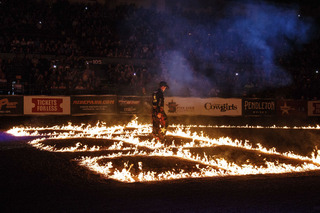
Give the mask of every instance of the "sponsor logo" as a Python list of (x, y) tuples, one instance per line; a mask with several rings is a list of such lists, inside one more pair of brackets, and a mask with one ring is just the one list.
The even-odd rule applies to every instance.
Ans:
[(178, 104), (172, 100), (172, 101), (167, 104), (168, 108), (168, 112), (170, 113), (174, 113), (179, 112), (177, 113), (193, 112), (195, 110), (194, 106), (179, 106), (179, 104)]
[(237, 105), (233, 104), (231, 104), (231, 105), (227, 103), (223, 104), (219, 104), (205, 103), (205, 105), (204, 106), (206, 110), (219, 110), (220, 112), (224, 112), (232, 110), (236, 110), (238, 109)]
[(10, 109), (16, 108), (16, 104), (17, 106), (18, 102), (11, 102), (6, 98), (2, 99), (0, 99), (0, 110), (2, 110), (2, 107), (6, 106), (5, 107), (5, 108)]
[(136, 108), (132, 107), (127, 107), (129, 108), (124, 108), (124, 112), (135, 112), (138, 110)]
[(55, 98), (42, 99), (44, 98), (34, 98), (33, 97), (32, 102), (35, 106), (32, 108), (32, 112), (63, 112), (63, 108), (60, 107), (60, 105), (63, 101), (63, 99), (59, 98), (53, 99)]
[(173, 113), (177, 111), (177, 106), (179, 105), (175, 103), (177, 102), (173, 102), (173, 100), (167, 104), (167, 105), (169, 109), (168, 108), (168, 112)]
[(255, 101), (257, 102), (251, 101), (245, 101), (245, 102), (244, 106), (245, 110), (275, 110), (275, 102), (272, 101), (268, 102), (261, 102)]
[(110, 104), (114, 104), (114, 100), (74, 100), (72, 103), (72, 104), (77, 105), (95, 105)]
[(285, 101), (283, 106), (280, 106), (281, 114), (284, 115), (289, 115), (289, 111), (291, 111), (295, 110), (295, 108), (287, 105), (287, 101), (286, 103)]
[(313, 103), (314, 111), (313, 109), (313, 114), (320, 114), (320, 103)]
[(140, 100), (119, 100), (119, 104), (123, 104), (134, 105), (139, 105), (140, 104)]

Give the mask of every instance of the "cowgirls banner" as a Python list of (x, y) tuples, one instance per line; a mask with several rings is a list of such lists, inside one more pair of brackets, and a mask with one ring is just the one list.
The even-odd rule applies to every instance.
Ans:
[(70, 113), (70, 97), (60, 96), (62, 97), (56, 96), (24, 96), (24, 114), (27, 115), (69, 115)]
[(165, 110), (169, 116), (172, 115), (172, 116), (177, 115), (177, 116), (182, 115), (197, 115), (218, 116), (241, 116), (242, 112), (241, 99), (232, 98), (228, 99), (220, 98), (196, 98), (192, 97), (188, 98), (178, 97), (167, 97), (165, 100)]
[(199, 103), (203, 106), (200, 112), (202, 114), (200, 115), (219, 116), (241, 116), (242, 114), (242, 99), (234, 98), (209, 98), (205, 99), (201, 99)]

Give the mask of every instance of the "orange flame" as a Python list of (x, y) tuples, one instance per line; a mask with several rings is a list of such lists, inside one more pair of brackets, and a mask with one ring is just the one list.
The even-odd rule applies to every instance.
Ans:
[[(255, 126), (215, 126), (191, 125), (187, 126), (181, 125), (171, 125), (167, 133), (167, 137), (180, 138), (183, 142), (177, 146), (174, 139), (171, 144), (155, 140), (150, 136), (152, 129), (150, 124), (139, 124), (135, 119), (126, 125), (120, 125), (108, 127), (106, 123), (99, 122), (94, 126), (82, 124), (77, 126), (70, 123), (66, 126), (40, 127), (14, 127), (6, 132), (16, 136), (36, 136), (37, 138), (28, 142), (29, 144), (38, 149), (54, 152), (70, 152), (79, 153), (79, 155), (75, 160), (81, 165), (107, 178), (113, 179), (124, 182), (135, 182), (158, 181), (187, 178), (196, 178), (237, 175), (272, 174), (302, 172), (320, 169), (320, 151), (316, 149), (310, 157), (298, 155), (292, 152), (280, 153), (274, 148), (269, 149), (259, 144), (253, 145), (247, 140), (244, 142), (226, 137), (214, 138), (210, 138), (203, 133), (191, 132), (190, 128), (242, 128), (299, 129), (320, 129), (319, 125), (312, 127), (279, 127), (273, 126), (269, 127)], [(213, 149), (219, 146), (223, 146), (256, 152), (258, 154), (277, 156), (279, 159), (283, 158), (288, 159), (286, 163), (276, 160), (272, 161), (263, 159), (263, 163), (257, 165), (248, 159), (247, 163), (240, 165), (225, 158), (221, 157), (216, 157), (203, 152), (199, 155), (192, 152), (195, 148), (200, 148), (204, 149), (208, 148)], [(93, 144), (83, 144), (79, 139), (84, 139), (88, 140), (97, 139)], [(87, 153), (95, 153), (97, 152), (111, 152), (108, 154), (102, 154), (99, 156), (92, 156)], [(67, 140), (74, 145), (63, 146), (63, 140)], [(163, 164), (163, 161), (170, 163), (171, 168)], [(181, 166), (177, 166), (170, 162), (177, 162)], [(156, 166), (151, 163), (158, 162), (157, 159), (160, 159)], [(126, 158), (131, 158), (127, 161), (122, 163)]]

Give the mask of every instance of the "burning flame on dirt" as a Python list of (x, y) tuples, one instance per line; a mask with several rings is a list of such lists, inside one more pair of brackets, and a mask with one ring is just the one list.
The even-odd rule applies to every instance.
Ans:
[[(28, 143), (39, 149), (54, 152), (68, 152), (79, 153), (78, 157), (74, 159), (82, 165), (106, 178), (126, 182), (135, 182), (158, 181), (186, 178), (201, 178), (219, 176), (287, 173), (302, 172), (320, 169), (320, 151), (316, 149), (310, 157), (296, 154), (292, 152), (280, 153), (274, 148), (268, 149), (259, 144), (254, 145), (247, 141), (233, 140), (227, 137), (213, 138), (190, 131), (190, 127), (205, 128), (258, 128), (287, 129), (291, 127), (234, 126), (221, 126), (171, 125), (166, 135), (172, 140), (161, 142), (149, 137), (152, 129), (150, 124), (139, 124), (135, 119), (126, 125), (108, 127), (106, 123), (99, 122), (94, 126), (84, 124), (77, 126), (70, 123), (65, 126), (41, 127), (14, 127), (6, 132), (16, 136), (31, 136), (36, 137)], [(265, 158), (258, 164), (249, 159), (244, 163), (238, 164), (222, 157), (207, 154), (205, 149), (214, 149), (219, 146), (223, 146), (256, 153), (258, 155), (272, 156), (277, 160), (269, 160)], [(290, 129), (320, 129), (319, 125), (315, 127), (293, 127)], [(194, 151), (201, 149), (200, 155)], [(90, 154), (100, 152), (93, 156)], [(281, 163), (279, 159), (285, 159)]]

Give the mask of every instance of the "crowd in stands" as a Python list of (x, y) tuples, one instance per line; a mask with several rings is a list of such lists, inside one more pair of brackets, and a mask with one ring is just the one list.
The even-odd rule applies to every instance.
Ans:
[(44, 57), (34, 57), (30, 58), (26, 57), (23, 58), (15, 57), (12, 59), (4, 60), (0, 59), (0, 94), (5, 95), (9, 94), (48, 95), (65, 95), (88, 94), (115, 94), (142, 95), (146, 95), (146, 87), (152, 78), (146, 66), (138, 65), (115, 63), (104, 64), (100, 69), (91, 69), (92, 63), (81, 58), (71, 57), (60, 60), (51, 60)]
[[(99, 4), (87, 6), (83, 4), (69, 4), (68, 1), (59, 1), (55, 4), (41, 3), (36, 3), (32, 1), (22, 1), (17, 0), (2, 2), (0, 18), (1, 17), (3, 33), (0, 40), (0, 52), (31, 54), (56, 55), (99, 56), (105, 57), (138, 58), (154, 58), (154, 50), (153, 43), (149, 43), (153, 38), (152, 33), (142, 29), (148, 28), (148, 21), (137, 15), (134, 15), (134, 10), (132, 5), (118, 7), (114, 9), (108, 9)], [(118, 32), (117, 26), (128, 24), (132, 25), (133, 22), (135, 26), (129, 26), (128, 32)]]
[[(319, 98), (319, 60), (320, 35), (316, 36), (313, 42), (293, 54), (276, 58), (276, 63), (290, 73), (293, 78), (293, 83), (276, 91), (272, 88), (257, 95), (259, 88), (265, 81), (263, 72), (250, 65), (251, 57), (244, 46), (215, 51), (215, 45), (208, 45), (220, 40), (223, 34), (217, 31), (207, 36), (210, 42), (201, 42), (193, 49), (182, 43), (187, 41), (182, 36), (197, 40), (196, 32), (184, 32), (172, 35), (169, 28), (178, 28), (179, 22), (173, 22), (170, 26), (170, 17), (166, 22), (163, 12), (142, 8), (138, 8), (133, 5), (123, 5), (112, 8), (97, 4), (71, 4), (64, 0), (57, 1), (57, 3), (48, 3), (44, 1), (21, 0), (1, 1), (0, 6), (1, 33), (0, 38), (0, 94), (52, 95), (95, 94), (113, 94), (148, 95), (151, 84), (156, 84), (162, 76), (158, 59), (168, 51), (178, 46), (188, 53), (187, 57), (195, 69), (210, 71), (218, 83), (213, 85), (204, 96), (244, 96), (255, 97), (259, 96), (272, 97), (276, 94), (286, 98), (300, 98), (315, 99)], [(207, 53), (206, 58), (211, 58), (213, 63), (221, 65), (219, 70), (210, 70), (209, 65), (203, 70), (201, 60), (196, 53), (201, 51)], [(110, 59), (107, 63), (96, 65), (89, 60), (93, 57)], [(188, 12), (187, 16), (192, 16), (196, 23), (208, 16)], [(235, 71), (228, 68), (230, 64), (237, 64)], [(239, 81), (239, 76), (247, 76), (246, 80)], [(249, 75), (259, 76), (254, 78)]]

